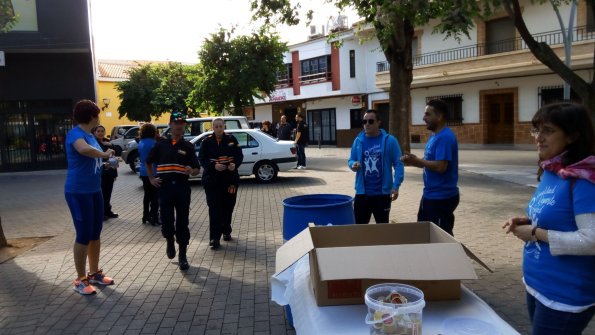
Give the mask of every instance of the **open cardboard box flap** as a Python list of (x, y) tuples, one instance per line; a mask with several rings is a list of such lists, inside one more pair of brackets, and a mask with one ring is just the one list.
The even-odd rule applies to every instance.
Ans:
[[(430, 222), (413, 222), (409, 223), (358, 225), (328, 226), (308, 227), (279, 248), (276, 254), (276, 274), (284, 271), (303, 256), (316, 248), (322, 280), (357, 278), (387, 278), (388, 273), (392, 278), (407, 279), (476, 279), (477, 277), (465, 254), (477, 262), (491, 272), (493, 271), (467, 248), (437, 226)], [(347, 259), (349, 265), (345, 266)]]
[[(464, 279), (477, 279), (477, 276), (461, 245), (456, 243), (441, 244), (364, 246), (354, 247), (326, 248), (316, 249), (318, 265), (321, 281), (364, 278), (371, 279), (381, 279), (390, 278), (404, 280), (441, 280)], [(344, 261), (348, 260), (347, 267)]]

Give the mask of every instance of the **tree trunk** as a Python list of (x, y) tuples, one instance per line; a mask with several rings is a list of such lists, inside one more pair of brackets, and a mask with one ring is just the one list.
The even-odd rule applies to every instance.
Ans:
[[(518, 0), (509, 0), (504, 2), (505, 8), (510, 16), (513, 20), (517, 30), (535, 57), (563, 79), (581, 98), (585, 107), (589, 109), (592, 122), (595, 126), (595, 79), (589, 84), (568, 67), (561, 60), (545, 42), (537, 42), (529, 31), (522, 16), (522, 12)], [(593, 63), (595, 66), (595, 53), (594, 51)]]
[(8, 245), (8, 243), (3, 231), (1, 219), (1, 216), (0, 218), (0, 248), (7, 247)]
[(397, 137), (402, 151), (405, 152), (410, 152), (410, 139), (409, 126), (411, 123), (411, 89), (413, 65), (412, 62), (412, 41), (414, 33), (414, 27), (407, 19), (395, 18), (395, 24), (397, 32), (394, 35), (393, 39), (388, 42), (384, 52), (390, 67), (389, 116), (389, 133)]

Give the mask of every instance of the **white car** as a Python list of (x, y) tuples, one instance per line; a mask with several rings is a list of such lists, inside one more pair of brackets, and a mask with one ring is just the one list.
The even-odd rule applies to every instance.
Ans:
[[(241, 146), (244, 157), (238, 171), (241, 176), (246, 176), (255, 175), (258, 182), (265, 183), (271, 182), (275, 180), (279, 171), (287, 171), (293, 169), (296, 165), (297, 160), (296, 149), (293, 141), (288, 141), (278, 140), (271, 136), (256, 129), (231, 129), (224, 132), (233, 135)], [(190, 141), (195, 147), (195, 151), (197, 156), (203, 139), (213, 133), (210, 131), (197, 136)]]

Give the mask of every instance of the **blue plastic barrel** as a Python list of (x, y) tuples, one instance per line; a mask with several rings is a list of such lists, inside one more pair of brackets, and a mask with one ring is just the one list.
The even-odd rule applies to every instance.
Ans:
[[(329, 224), (338, 225), (355, 224), (355, 219), (353, 209), (353, 197), (339, 194), (313, 194), (309, 195), (304, 195), (287, 198), (282, 202), (284, 206), (283, 221), (283, 237), (285, 241), (289, 240), (307, 227), (311, 222), (317, 225), (325, 225)], [(290, 306), (286, 304), (285, 308), (288, 321), (291, 326), (293, 326), (293, 321)]]
[(317, 225), (325, 225), (329, 224), (337, 225), (354, 224), (355, 220), (353, 210), (353, 197), (339, 194), (312, 194), (292, 197), (283, 200), (284, 209), (283, 218), (283, 237), (285, 241), (289, 240), (295, 236), (308, 226), (311, 221)]

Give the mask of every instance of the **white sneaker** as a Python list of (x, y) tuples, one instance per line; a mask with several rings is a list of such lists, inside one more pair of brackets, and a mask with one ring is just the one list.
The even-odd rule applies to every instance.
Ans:
[(298, 169), (303, 170), (307, 168), (304, 166), (298, 166)]

